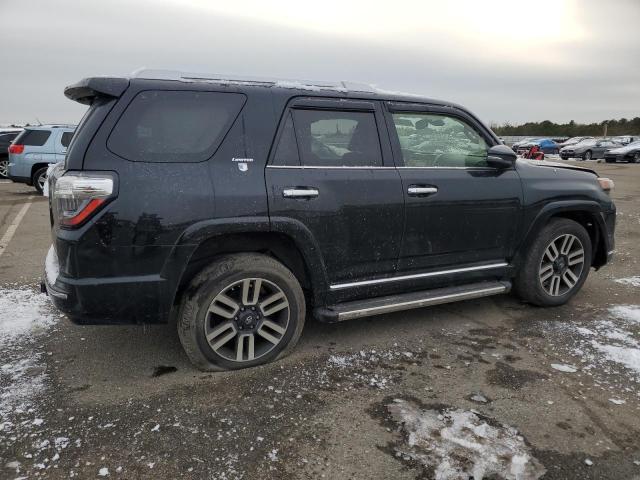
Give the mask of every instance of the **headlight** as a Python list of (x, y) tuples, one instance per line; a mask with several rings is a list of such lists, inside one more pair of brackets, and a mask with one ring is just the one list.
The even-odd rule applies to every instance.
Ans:
[(598, 181), (601, 187), (604, 191), (608, 193), (612, 190), (613, 190), (615, 185), (613, 181), (613, 180), (604, 177), (600, 177), (599, 176)]

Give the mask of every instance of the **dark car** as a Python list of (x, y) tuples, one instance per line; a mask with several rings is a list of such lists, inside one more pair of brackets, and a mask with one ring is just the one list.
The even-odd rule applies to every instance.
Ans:
[(605, 152), (610, 149), (620, 147), (621, 145), (608, 139), (599, 140), (591, 139), (586, 139), (574, 145), (567, 146), (560, 149), (560, 155), (562, 159), (576, 158), (584, 160), (588, 160), (604, 158)]
[(631, 163), (640, 163), (640, 141), (636, 141), (625, 146), (614, 148), (606, 151), (604, 158), (607, 163), (614, 163), (620, 161), (625, 161)]
[(0, 130), (0, 178), (8, 178), (8, 150), (11, 143), (18, 135), (21, 131), (21, 129), (14, 130)]
[(515, 291), (520, 298), (539, 306), (563, 305), (583, 286), (591, 267), (600, 268), (611, 258), (614, 246), (615, 206), (608, 193), (613, 183), (590, 170), (565, 165), (519, 160), (474, 114), (453, 103), (383, 92), (370, 87), (346, 83), (302, 83), (196, 75), (143, 72), (131, 78), (89, 78), (65, 89), (66, 97), (91, 106), (76, 131), (64, 161), (49, 174), (52, 245), (45, 263), (44, 287), (55, 305), (77, 323), (162, 323), (174, 318), (183, 347), (194, 364), (204, 370), (235, 369), (269, 362), (290, 352), (301, 334), (307, 313), (320, 321), (332, 322)]
[(587, 136), (583, 136), (581, 137), (572, 137), (556, 145), (560, 148), (575, 145), (585, 140), (590, 140), (594, 138), (595, 137)]

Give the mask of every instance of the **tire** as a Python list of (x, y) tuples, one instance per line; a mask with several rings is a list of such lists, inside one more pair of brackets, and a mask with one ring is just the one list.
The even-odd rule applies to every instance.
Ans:
[(43, 193), (43, 187), (46, 180), (46, 175), (48, 167), (42, 167), (34, 172), (32, 179), (32, 183), (35, 189), (41, 194)]
[[(179, 337), (186, 354), (195, 366), (204, 371), (219, 371), (246, 368), (270, 362), (286, 356), (293, 350), (303, 330), (306, 312), (305, 297), (297, 279), (285, 266), (272, 258), (261, 254), (247, 253), (222, 257), (200, 272), (190, 283), (182, 297), (177, 324)], [(279, 299), (269, 302), (264, 301), (281, 294)], [(254, 297), (259, 279), (258, 297)], [(271, 313), (275, 307), (279, 310)]]
[(588, 160), (591, 160), (593, 155), (592, 152), (593, 151), (588, 150), (583, 154), (582, 159), (586, 161)]
[[(578, 292), (586, 280), (591, 265), (592, 251), (591, 239), (583, 226), (572, 220), (561, 218), (555, 218), (542, 228), (529, 248), (514, 282), (514, 292), (523, 300), (529, 303), (540, 306), (557, 306), (565, 304)], [(547, 250), (553, 253), (553, 249), (549, 247), (553, 241), (556, 246), (558, 262), (551, 262), (551, 257), (547, 254)], [(562, 252), (566, 247), (565, 239), (573, 237), (566, 252)], [(580, 250), (582, 250), (582, 261), (580, 265), (570, 263), (580, 261)], [(569, 288), (569, 283), (574, 283)]]
[(5, 158), (0, 158), (0, 179), (3, 179), (8, 178), (8, 162), (9, 164), (8, 158), (4, 157)]
[(640, 152), (636, 152), (633, 156), (630, 161), (630, 163), (640, 163)]

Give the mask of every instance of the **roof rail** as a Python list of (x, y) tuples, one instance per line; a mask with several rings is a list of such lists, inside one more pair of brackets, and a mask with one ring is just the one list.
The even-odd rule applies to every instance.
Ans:
[(143, 79), (166, 80), (189, 82), (206, 82), (222, 84), (238, 84), (271, 87), (290, 88), (308, 90), (333, 90), (345, 92), (364, 92), (373, 93), (378, 90), (371, 85), (361, 83), (346, 81), (315, 81), (280, 79), (276, 78), (244, 76), (225, 74), (209, 74), (185, 72), (166, 70), (141, 69), (132, 73), (130, 78)]

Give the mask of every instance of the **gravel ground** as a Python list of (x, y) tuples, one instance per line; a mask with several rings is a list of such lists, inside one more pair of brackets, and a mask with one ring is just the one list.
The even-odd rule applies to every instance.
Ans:
[(267, 366), (230, 373), (200, 373), (189, 365), (172, 326), (75, 326), (49, 307), (48, 300), (36, 289), (50, 242), (47, 203), (29, 187), (0, 182), (0, 239), (6, 236), (20, 211), (30, 204), (6, 249), (0, 248), (0, 478), (141, 478), (282, 479), (545, 478), (640, 478), (640, 227), (640, 165), (590, 163), (599, 173), (616, 180), (615, 198), (619, 211), (615, 261), (598, 272), (592, 271), (584, 288), (569, 305), (546, 310), (525, 305), (508, 295), (328, 325), (309, 322), (296, 351), (286, 359)]

